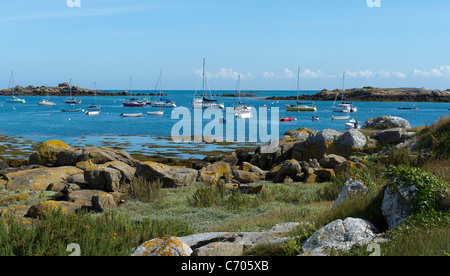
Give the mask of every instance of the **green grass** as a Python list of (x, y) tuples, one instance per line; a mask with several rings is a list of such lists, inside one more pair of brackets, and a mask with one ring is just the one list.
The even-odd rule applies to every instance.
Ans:
[[(206, 187), (198, 182), (192, 187), (162, 189), (158, 183), (144, 183), (138, 186), (141, 190), (134, 188), (133, 195), (116, 209), (100, 214), (83, 214), (75, 216), (64, 216), (58, 212), (44, 218), (32, 226), (25, 225), (17, 221), (6, 224), (0, 219), (0, 256), (11, 255), (68, 256), (67, 246), (72, 243), (79, 243), (83, 256), (118, 256), (129, 255), (133, 248), (148, 240), (163, 236), (183, 236), (196, 233), (217, 231), (242, 232), (260, 231), (269, 229), (278, 223), (289, 222), (308, 222), (309, 227), (290, 234), (297, 239), (283, 245), (260, 245), (246, 253), (251, 255), (290, 256), (299, 254), (301, 243), (310, 235), (331, 221), (348, 217), (357, 217), (366, 219), (375, 225), (380, 231), (385, 231), (387, 227), (380, 209), (383, 192), (388, 180), (385, 176), (386, 166), (373, 161), (364, 169), (346, 171), (339, 174), (329, 182), (309, 184), (301, 183), (278, 184), (270, 183), (256, 183), (251, 186), (265, 185), (261, 194), (242, 194), (219, 187)], [(441, 241), (448, 237), (449, 227), (445, 217), (432, 224), (428, 222), (421, 224), (417, 221), (411, 220), (406, 226), (386, 232), (392, 241), (382, 245), (382, 254), (391, 255), (442, 255), (449, 252), (447, 243)], [(360, 178), (370, 190), (367, 194), (345, 203), (335, 210), (330, 209), (340, 190), (350, 176)], [(52, 193), (36, 193), (30, 199), (34, 203), (51, 199)], [(349, 252), (333, 252), (338, 255), (369, 255), (364, 248), (355, 248)], [(412, 173), (402, 172), (398, 174), (413, 177), (416, 181), (427, 177), (432, 181), (441, 181), (428, 174), (420, 174), (416, 178)], [(439, 164), (448, 164), (440, 160), (434, 160)], [(14, 195), (13, 191), (0, 197)], [(434, 195), (434, 188), (426, 194)], [(14, 202), (19, 205), (29, 202)]]
[(156, 221), (149, 219), (136, 222), (112, 212), (108, 212), (98, 216), (83, 214), (72, 216), (67, 216), (58, 211), (27, 227), (17, 219), (8, 219), (6, 223), (0, 219), (0, 252), (0, 256), (68, 256), (71, 252), (67, 252), (67, 245), (75, 243), (80, 246), (82, 256), (126, 256), (132, 253), (132, 249), (148, 240), (166, 235), (173, 235), (177, 236), (188, 235), (193, 233), (188, 225), (178, 220)]

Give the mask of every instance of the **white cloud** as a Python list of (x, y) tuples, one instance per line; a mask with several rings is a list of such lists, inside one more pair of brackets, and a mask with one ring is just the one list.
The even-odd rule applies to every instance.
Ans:
[[(267, 78), (284, 79), (291, 79), (296, 78), (297, 74), (294, 74), (290, 69), (286, 68), (285, 68), (281, 74), (276, 74), (272, 72), (265, 72), (261, 74), (264, 78), (269, 79)], [(327, 77), (326, 73), (320, 70), (316, 71), (313, 71), (309, 69), (305, 69), (304, 71), (300, 73), (300, 77), (303, 78), (323, 78)]]
[(397, 72), (392, 72), (392, 75), (397, 78), (406, 78), (407, 76), (407, 75), (401, 72), (395, 71)]
[[(220, 67), (219, 72), (215, 73), (206, 72), (206, 77), (212, 79), (232, 79), (237, 80), (239, 75), (241, 75), (241, 79), (250, 79), (254, 77), (252, 74), (248, 73), (243, 74), (235, 71), (231, 68), (221, 68)], [(202, 76), (203, 72), (201, 69), (199, 69), (194, 71), (195, 74)]]
[(393, 72), (386, 70), (381, 71), (377, 72), (371, 71), (367, 69), (366, 70), (362, 70), (354, 72), (347, 70), (345, 75), (351, 78), (373, 78), (377, 77), (382, 78), (393, 78), (391, 77), (398, 78), (405, 78), (407, 75), (401, 72), (397, 71), (393, 71)]
[(414, 70), (413, 76), (425, 77), (430, 78), (428, 77), (440, 78), (444, 77), (446, 78), (450, 77), (450, 67), (449, 65), (443, 66), (442, 65), (437, 68), (432, 69), (428, 71), (424, 71), (417, 69)]

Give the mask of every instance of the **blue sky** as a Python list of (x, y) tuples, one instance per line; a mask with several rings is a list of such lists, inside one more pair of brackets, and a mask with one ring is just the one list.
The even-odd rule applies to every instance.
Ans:
[(75, 85), (92, 88), (95, 81), (99, 89), (129, 89), (129, 77), (133, 76), (133, 89), (154, 90), (161, 68), (163, 72), (163, 87), (167, 89), (196, 90), (199, 81), (203, 57), (207, 60), (208, 81), (210, 89), (235, 90), (237, 75), (241, 73), (241, 88), (248, 90), (296, 90), (297, 67), (301, 67), (301, 89), (310, 90), (332, 89), (341, 87), (342, 73), (347, 72), (346, 87), (374, 86), (379, 87), (425, 87), (433, 89), (450, 89), (450, 16), (450, 0), (381, 0), (380, 8), (369, 8), (365, 0), (163, 0), (80, 0), (81, 7), (69, 8), (65, 0), (1, 0), (0, 5), (0, 88), (7, 88), (11, 71), (14, 70), (16, 85), (53, 85), (71, 79)]

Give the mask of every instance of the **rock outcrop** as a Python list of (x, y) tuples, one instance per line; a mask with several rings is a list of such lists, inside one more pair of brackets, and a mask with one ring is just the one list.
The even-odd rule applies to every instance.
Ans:
[(198, 175), (198, 171), (194, 169), (173, 167), (166, 165), (149, 161), (147, 162), (142, 162), (138, 164), (136, 169), (135, 176), (139, 178), (142, 178), (150, 182), (159, 181), (161, 182), (163, 188), (171, 188), (187, 186), (192, 186), (197, 181)]
[(351, 218), (349, 217), (344, 220), (338, 219), (328, 224), (319, 230), (306, 240), (302, 245), (302, 249), (305, 255), (324, 255), (331, 249), (347, 250), (357, 244), (362, 245), (371, 243), (377, 236), (378, 230), (369, 222), (365, 220), (357, 218)]

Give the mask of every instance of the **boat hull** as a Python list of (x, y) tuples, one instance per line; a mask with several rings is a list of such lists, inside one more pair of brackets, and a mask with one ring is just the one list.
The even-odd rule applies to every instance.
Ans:
[(142, 115), (142, 113), (130, 114), (125, 114), (123, 113), (119, 115), (122, 117), (141, 117)]
[(68, 110), (66, 109), (61, 109), (62, 112), (78, 112), (82, 110), (80, 109)]
[(150, 111), (152, 112), (147, 112), (148, 115), (155, 115), (160, 116), (164, 115), (164, 112), (160, 111)]
[(316, 107), (304, 106), (286, 105), (286, 111), (294, 111), (309, 112), (313, 112), (317, 111), (317, 109)]

